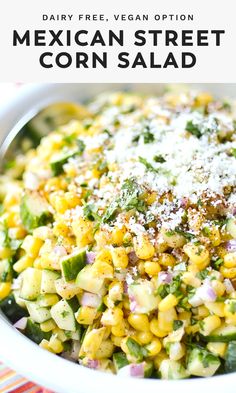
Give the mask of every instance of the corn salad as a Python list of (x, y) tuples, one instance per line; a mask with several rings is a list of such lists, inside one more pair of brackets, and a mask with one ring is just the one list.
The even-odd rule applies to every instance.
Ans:
[(27, 148), (27, 152), (17, 154), (13, 162), (9, 162), (0, 179), (0, 192), (2, 200), (0, 222), (0, 307), (18, 329), (42, 348), (87, 367), (133, 377), (180, 379), (192, 376), (209, 377), (217, 373), (236, 371), (236, 325), (236, 131), (235, 109), (232, 103), (218, 100), (206, 93), (186, 92), (168, 92), (160, 97), (123, 93), (103, 94), (87, 105), (80, 118), (59, 126), (42, 139), (36, 148)]

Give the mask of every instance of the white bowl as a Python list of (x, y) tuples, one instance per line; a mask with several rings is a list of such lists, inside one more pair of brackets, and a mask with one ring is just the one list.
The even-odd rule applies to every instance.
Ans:
[[(12, 326), (3, 315), (0, 315), (0, 358), (19, 373), (25, 376), (29, 379), (58, 393), (89, 393), (96, 392), (111, 393), (130, 392), (139, 393), (143, 392), (154, 393), (161, 391), (166, 392), (197, 393), (201, 390), (211, 389), (214, 393), (219, 392), (235, 393), (236, 373), (228, 374), (205, 379), (191, 379), (175, 381), (167, 381), (151, 379), (139, 379), (117, 376), (88, 369), (63, 359), (42, 349), (25, 337)], [(112, 85), (96, 84), (33, 84), (20, 89), (17, 96), (0, 109), (0, 143), (4, 140), (7, 134), (22, 117), (29, 117), (32, 111), (36, 112), (47, 104), (57, 101), (69, 100), (82, 101), (106, 90), (128, 88), (139, 90), (158, 91), (163, 88), (163, 85), (129, 85), (116, 84)], [(211, 84), (203, 85), (195, 84), (194, 87), (213, 92), (218, 95), (236, 97), (236, 85), (222, 84)]]

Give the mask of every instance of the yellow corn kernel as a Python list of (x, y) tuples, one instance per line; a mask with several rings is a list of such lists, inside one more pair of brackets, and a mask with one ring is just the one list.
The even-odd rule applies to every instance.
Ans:
[(148, 194), (146, 200), (147, 205), (151, 205), (152, 204), (156, 201), (157, 197), (157, 193), (156, 192), (152, 192)]
[(236, 277), (236, 267), (232, 268), (227, 268), (223, 266), (220, 267), (220, 273), (225, 277), (223, 278), (227, 278), (231, 279)]
[(159, 311), (158, 316), (158, 324), (160, 329), (164, 331), (171, 332), (173, 329), (173, 321), (177, 319), (177, 314), (175, 308), (173, 307), (166, 311)]
[(219, 229), (215, 226), (211, 227), (213, 228), (210, 228), (210, 232), (208, 237), (214, 247), (215, 247), (219, 246), (221, 242), (221, 238)]
[(50, 320), (44, 322), (40, 324), (40, 329), (44, 332), (49, 332), (56, 328), (56, 324), (55, 324), (54, 320), (50, 319)]
[(177, 315), (179, 316), (179, 320), (185, 321), (185, 324), (188, 325), (190, 324), (192, 315), (191, 312), (187, 311), (182, 311), (184, 312), (181, 312)]
[(115, 227), (112, 233), (111, 241), (113, 245), (121, 246), (124, 240), (124, 237), (126, 233), (126, 229), (124, 226), (121, 228)]
[(24, 249), (28, 256), (32, 258), (36, 258), (39, 252), (39, 251), (43, 244), (43, 241), (40, 239), (30, 235), (27, 235), (22, 244), (21, 248)]
[(79, 310), (75, 315), (77, 322), (81, 324), (87, 325), (91, 325), (96, 317), (97, 311), (96, 309), (91, 307), (85, 306), (81, 306)]
[(212, 280), (211, 284), (213, 289), (218, 297), (224, 296), (223, 295), (225, 291), (225, 287), (223, 283), (217, 280)]
[(233, 253), (227, 253), (224, 257), (224, 267), (229, 268), (235, 268), (236, 266), (236, 252), (231, 252)]
[(118, 248), (111, 248), (112, 261), (115, 268), (119, 268), (124, 269), (128, 266), (129, 261), (128, 256), (126, 252), (125, 248), (121, 247), (116, 247)]
[(95, 261), (98, 262), (105, 262), (109, 264), (112, 264), (112, 258), (110, 250), (107, 248), (103, 248), (102, 250), (97, 253)]
[(169, 310), (176, 306), (178, 304), (178, 300), (173, 294), (169, 294), (163, 299), (162, 299), (158, 306), (159, 311), (160, 311), (164, 312)]
[(138, 258), (146, 260), (147, 259), (151, 259), (154, 255), (155, 251), (154, 247), (147, 236), (142, 234), (134, 238), (134, 250)]
[(18, 227), (21, 223), (20, 217), (18, 212), (11, 210), (4, 214), (6, 225), (7, 223), (7, 227), (13, 228), (14, 227)]
[(145, 345), (149, 343), (153, 340), (153, 334), (149, 331), (140, 331), (139, 333), (138, 331), (137, 338), (140, 343), (140, 344)]
[(50, 348), (49, 343), (49, 341), (45, 339), (43, 339), (40, 343), (39, 345), (41, 348), (46, 350), (50, 352), (55, 352), (51, 349), (53, 348)]
[(220, 317), (224, 317), (225, 315), (225, 306), (224, 302), (205, 302), (205, 305), (210, 312)]
[(12, 255), (12, 250), (8, 248), (4, 247), (0, 247), (0, 259), (7, 259), (11, 257)]
[(207, 349), (212, 353), (217, 356), (224, 358), (226, 352), (227, 346), (227, 344), (226, 343), (216, 342), (211, 342), (207, 344)]
[(124, 319), (122, 319), (121, 322), (113, 326), (112, 326), (111, 330), (112, 334), (116, 337), (123, 337), (125, 336), (126, 328)]
[(26, 255), (25, 255), (14, 264), (13, 268), (17, 273), (21, 273), (23, 271), (28, 267), (32, 267), (34, 262), (34, 259)]
[(69, 208), (70, 209), (74, 208), (79, 205), (81, 205), (81, 200), (79, 196), (74, 192), (70, 191), (69, 191), (67, 192), (66, 192), (64, 196), (67, 204)]
[(26, 230), (23, 227), (19, 226), (20, 227), (10, 228), (8, 232), (9, 233), (9, 237), (12, 239), (22, 239), (24, 238), (26, 234)]
[(198, 94), (195, 99), (195, 106), (197, 107), (201, 106), (205, 106), (212, 102), (213, 100), (213, 96), (208, 93), (203, 92), (203, 93)]
[(54, 335), (52, 335), (49, 341), (49, 344), (48, 345), (51, 350), (55, 353), (57, 354), (62, 352), (64, 348), (63, 349), (63, 345), (61, 341)]
[(57, 219), (54, 224), (53, 227), (53, 233), (55, 236), (59, 236), (66, 237), (70, 233), (70, 229), (67, 224), (62, 220), (64, 219)]
[(11, 283), (9, 282), (3, 282), (1, 283), (0, 284), (0, 298), (1, 300), (7, 297), (9, 294), (11, 290)]
[(106, 246), (110, 244), (111, 242), (111, 238), (110, 233), (101, 230), (97, 230), (94, 236), (94, 238), (96, 242), (99, 249), (101, 249)]
[(52, 229), (46, 226), (42, 226), (37, 228), (33, 230), (33, 236), (37, 238), (43, 240), (41, 241), (46, 241), (47, 239), (51, 239), (53, 234)]
[(62, 298), (66, 299), (70, 299), (74, 297), (76, 295), (78, 295), (82, 293), (82, 290), (73, 282), (66, 282), (62, 279), (57, 279), (55, 282), (56, 291)]
[(208, 308), (207, 308), (203, 305), (201, 306), (200, 306), (197, 308), (198, 312), (198, 316), (202, 318), (209, 316), (210, 312), (209, 312)]
[(103, 314), (101, 319), (101, 323), (105, 326), (113, 326), (117, 325), (121, 323), (123, 319), (123, 312), (120, 308), (116, 307), (112, 309), (107, 309)]
[(197, 264), (197, 265), (204, 264), (209, 264), (210, 260), (209, 251), (202, 245), (194, 245), (193, 243), (189, 243), (185, 245), (184, 245), (183, 249), (185, 253), (189, 258), (191, 262)]
[(123, 283), (119, 281), (114, 281), (110, 284), (109, 288), (109, 292), (108, 295), (110, 300), (114, 302), (118, 301), (122, 301), (123, 297)]
[(94, 275), (100, 277), (105, 278), (112, 279), (114, 274), (114, 270), (112, 266), (106, 262), (98, 261), (100, 262), (94, 262), (94, 265), (93, 263), (92, 268)]
[(146, 344), (146, 348), (148, 351), (148, 357), (156, 356), (156, 355), (161, 351), (162, 347), (161, 341), (157, 338), (154, 338), (147, 346)]
[(203, 323), (201, 324), (200, 325), (200, 333), (204, 335), (204, 336), (208, 336), (211, 332), (219, 327), (220, 327), (221, 323), (221, 319), (217, 316), (216, 315), (212, 315), (205, 318), (201, 321)]
[(158, 262), (151, 261), (147, 261), (145, 262), (144, 263), (144, 269), (147, 274), (152, 277), (152, 276), (156, 276), (161, 270), (161, 268)]
[(166, 331), (161, 330), (159, 326), (159, 322), (157, 318), (153, 318), (150, 322), (150, 329), (151, 333), (152, 333), (156, 336), (160, 338), (162, 338), (168, 335), (168, 332)]
[(8, 209), (15, 205), (17, 205), (19, 201), (19, 196), (14, 194), (16, 193), (8, 192), (4, 199), (4, 200), (3, 204), (6, 209)]
[(81, 218), (75, 219), (72, 223), (72, 228), (73, 232), (76, 237), (76, 241), (78, 248), (82, 248), (88, 245), (93, 242), (94, 237), (93, 234), (93, 222), (80, 217)]
[(186, 240), (184, 236), (180, 234), (166, 230), (161, 230), (161, 233), (165, 243), (170, 247), (173, 248), (179, 248), (183, 246), (186, 242)]
[(201, 280), (195, 276), (192, 272), (184, 272), (182, 276), (182, 281), (187, 285), (189, 285), (196, 288), (201, 286)]
[(137, 314), (131, 313), (128, 318), (128, 321), (131, 326), (135, 329), (139, 331), (149, 331), (149, 322), (148, 318), (146, 314)]
[(114, 351), (114, 342), (113, 344), (112, 340), (108, 339), (109, 340), (103, 340), (99, 348), (96, 353), (96, 359), (103, 359), (110, 358), (112, 355)]
[(40, 268), (47, 269), (60, 270), (60, 264), (58, 260), (57, 259), (54, 255), (49, 253), (46, 253), (41, 256), (41, 257), (36, 260), (38, 261), (37, 263), (42, 267)]
[(158, 354), (155, 358), (154, 356), (153, 362), (154, 360), (154, 366), (156, 370), (159, 370), (161, 364), (163, 360), (169, 359), (169, 358), (166, 351), (162, 349)]
[(137, 268), (140, 275), (144, 275), (145, 273), (145, 269), (144, 265), (145, 267), (145, 262), (143, 261), (139, 261), (137, 265)]
[(186, 334), (194, 334), (198, 332), (199, 332), (199, 325), (197, 322), (196, 324), (188, 326), (185, 328)]
[(176, 261), (173, 255), (166, 253), (163, 253), (159, 254), (159, 256), (158, 261), (160, 265), (167, 267), (174, 267), (176, 262)]
[(111, 340), (115, 346), (119, 347), (121, 346), (121, 342), (123, 338), (122, 336), (116, 336), (112, 334), (111, 335)]
[(169, 349), (169, 358), (172, 360), (176, 360), (176, 361), (180, 359), (185, 355), (186, 351), (185, 345), (179, 342), (173, 342), (175, 343), (171, 343)]
[(95, 358), (97, 352), (103, 340), (106, 330), (106, 328), (102, 327), (104, 328), (94, 329), (90, 331), (90, 332), (86, 334), (84, 338), (79, 356), (82, 356), (83, 353), (85, 353), (93, 359), (94, 358)]
[(55, 209), (57, 213), (62, 214), (64, 214), (69, 207), (67, 202), (63, 194), (63, 196), (56, 195), (55, 199), (52, 204)]

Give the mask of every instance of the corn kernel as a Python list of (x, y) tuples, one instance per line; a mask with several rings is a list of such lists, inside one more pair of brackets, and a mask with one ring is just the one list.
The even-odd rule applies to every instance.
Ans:
[(187, 285), (189, 285), (195, 288), (200, 287), (201, 283), (201, 280), (194, 275), (193, 273), (189, 272), (184, 272), (182, 276), (182, 281)]
[(211, 284), (213, 289), (218, 297), (224, 296), (223, 295), (225, 291), (225, 287), (223, 283), (217, 280), (212, 280)]
[(101, 323), (105, 326), (113, 326), (118, 324), (122, 322), (123, 318), (123, 313), (121, 309), (117, 307), (116, 307), (112, 309), (107, 309), (103, 314), (101, 319)]
[(73, 232), (76, 237), (76, 241), (78, 248), (82, 248), (88, 245), (93, 242), (94, 237), (93, 234), (93, 222), (80, 217), (80, 218), (73, 220), (72, 224), (72, 228)]
[(155, 251), (154, 247), (146, 235), (141, 235), (135, 238), (134, 239), (134, 250), (138, 258), (146, 260), (147, 259), (151, 259), (154, 255)]
[(49, 344), (48, 345), (51, 350), (55, 353), (57, 354), (62, 352), (64, 348), (63, 349), (63, 345), (59, 339), (54, 335), (52, 335), (49, 341)]
[(176, 360), (176, 361), (180, 359), (185, 355), (186, 351), (184, 344), (183, 344), (179, 342), (173, 342), (175, 343), (170, 343), (169, 350), (169, 358), (172, 360)]
[(156, 276), (161, 270), (161, 268), (158, 262), (146, 261), (144, 264), (144, 269), (147, 274), (152, 277), (152, 276)]
[(162, 300), (161, 301), (158, 306), (159, 311), (160, 311), (164, 312), (169, 310), (174, 307), (178, 304), (178, 300), (173, 294), (169, 294)]
[(210, 312), (220, 317), (224, 317), (225, 315), (225, 306), (223, 302), (205, 302), (205, 306), (207, 307)]
[(220, 269), (221, 274), (226, 278), (227, 278), (231, 279), (236, 277), (236, 267), (230, 268), (226, 268), (225, 266), (221, 266)]
[(202, 245), (198, 246), (193, 244), (194, 243), (187, 243), (183, 248), (184, 251), (189, 258), (191, 262), (197, 264), (197, 265), (204, 264), (209, 264), (210, 260), (209, 251)]
[(212, 353), (217, 356), (224, 358), (226, 352), (227, 346), (227, 344), (225, 343), (215, 342), (211, 342), (207, 344), (207, 349)]
[(161, 330), (159, 326), (159, 323), (157, 318), (153, 318), (150, 322), (150, 329), (151, 333), (152, 333), (156, 336), (160, 338), (162, 338), (168, 335), (168, 332), (166, 331)]
[(121, 228), (116, 227), (112, 232), (112, 238), (111, 240), (113, 245), (121, 246), (124, 240), (124, 237), (126, 233), (126, 229), (124, 226)]
[(227, 253), (224, 257), (224, 267), (229, 268), (235, 268), (236, 266), (236, 252), (231, 252), (233, 253)]
[(171, 332), (173, 329), (173, 321), (177, 319), (177, 314), (174, 307), (172, 308), (171, 308), (166, 311), (160, 311), (159, 309), (158, 318), (158, 324), (160, 329), (164, 331)]
[(44, 332), (49, 332), (56, 328), (56, 324), (55, 324), (54, 320), (50, 319), (50, 320), (44, 322), (40, 324), (40, 329)]
[(129, 315), (128, 320), (129, 324), (135, 329), (139, 331), (148, 331), (149, 329), (149, 323), (148, 318), (146, 314), (133, 314), (133, 313)]
[(163, 237), (164, 241), (169, 247), (174, 248), (178, 248), (183, 246), (186, 242), (186, 240), (184, 236), (180, 234), (176, 233), (169, 232), (171, 231), (161, 230), (161, 233)]
[(83, 353), (85, 353), (93, 359), (96, 355), (96, 353), (101, 345), (102, 342), (106, 331), (106, 328), (102, 327), (104, 328), (94, 329), (90, 331), (90, 332), (86, 334), (84, 338), (79, 356), (82, 356)]
[(122, 336), (119, 336), (111, 335), (111, 339), (114, 345), (118, 347), (119, 347), (121, 346)]
[(40, 342), (39, 346), (41, 347), (41, 348), (46, 350), (50, 352), (55, 352), (51, 349), (53, 348), (50, 348), (48, 340), (44, 339)]
[(9, 294), (11, 290), (11, 283), (9, 282), (3, 282), (1, 283), (0, 284), (0, 299), (2, 299), (6, 298)]
[(221, 319), (217, 316), (216, 315), (212, 315), (207, 317), (202, 320), (203, 325), (200, 325), (200, 331), (204, 336), (208, 336), (212, 331), (219, 327), (220, 327), (221, 323)]
[(149, 357), (156, 356), (161, 350), (162, 346), (161, 342), (158, 338), (154, 338), (147, 346), (146, 344), (146, 348), (148, 351), (148, 355)]
[(112, 264), (112, 258), (110, 250), (107, 248), (103, 248), (102, 250), (97, 253), (95, 260), (97, 262), (105, 262), (109, 264)]
[(82, 306), (79, 310), (75, 315), (77, 322), (81, 324), (87, 325), (91, 325), (96, 317), (97, 311), (95, 308), (90, 307), (86, 306)]
[(203, 305), (201, 306), (199, 306), (197, 310), (198, 310), (198, 316), (202, 318), (209, 316), (210, 312), (209, 312), (208, 308)]
[(23, 271), (28, 267), (32, 267), (33, 265), (34, 259), (26, 255), (25, 255), (14, 264), (13, 268), (17, 273), (21, 273)]
[(121, 322), (113, 326), (112, 326), (111, 330), (112, 334), (116, 337), (123, 337), (125, 336), (126, 328), (124, 319), (122, 319)]
[(12, 255), (12, 250), (8, 248), (4, 247), (0, 247), (0, 259), (7, 259), (11, 257)]
[(37, 238), (30, 235), (27, 235), (22, 244), (21, 248), (24, 249), (28, 256), (32, 258), (36, 258), (39, 252), (39, 251), (43, 244), (43, 242), (42, 240)]
[(118, 248), (112, 248), (111, 251), (112, 259), (114, 267), (117, 268), (125, 269), (128, 265), (129, 261), (128, 256), (126, 253), (126, 252), (125, 248), (121, 247), (116, 247)]
[(152, 340), (153, 338), (153, 334), (149, 331), (141, 331), (137, 334), (137, 338), (139, 342), (143, 345), (149, 344)]
[(94, 264), (92, 266), (93, 271), (94, 275), (100, 277), (105, 278), (112, 279), (114, 274), (114, 270), (112, 266), (106, 262), (98, 261), (100, 262), (94, 262)]
[(114, 302), (118, 301), (122, 301), (123, 297), (123, 286), (122, 282), (116, 281), (114, 281), (110, 284), (109, 289), (109, 295), (108, 293), (109, 299)]
[(161, 253), (160, 255), (159, 253), (159, 257), (158, 261), (160, 265), (167, 267), (174, 267), (176, 262), (176, 261), (173, 255), (166, 253)]

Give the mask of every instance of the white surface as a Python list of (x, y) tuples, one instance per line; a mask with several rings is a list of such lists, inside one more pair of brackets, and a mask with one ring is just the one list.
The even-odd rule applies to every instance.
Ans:
[[(72, 363), (43, 350), (20, 333), (15, 329), (0, 315), (0, 356), (3, 361), (18, 372), (26, 377), (59, 393), (90, 393), (94, 392), (113, 393), (127, 392), (142, 393), (140, 392), (156, 393), (162, 391), (166, 393), (172, 392), (177, 393), (198, 393), (202, 390), (203, 392), (210, 388), (214, 393), (226, 391), (229, 393), (235, 393), (236, 373), (215, 377), (208, 379), (194, 379), (175, 381), (167, 381), (129, 378), (107, 374), (92, 370)], [(114, 87), (114, 85), (59, 85), (33, 85), (22, 87), (14, 99), (0, 110), (0, 135), (2, 139), (20, 117), (33, 109), (41, 107), (46, 103), (64, 98), (71, 99), (82, 99), (87, 98), (95, 93)], [(205, 85), (203, 90), (214, 90), (216, 94), (221, 94), (224, 96), (236, 94), (236, 87), (227, 85)], [(159, 89), (160, 86), (151, 85), (147, 86), (139, 85), (139, 89), (147, 88), (152, 90)], [(120, 85), (115, 85), (116, 90), (122, 87)]]

